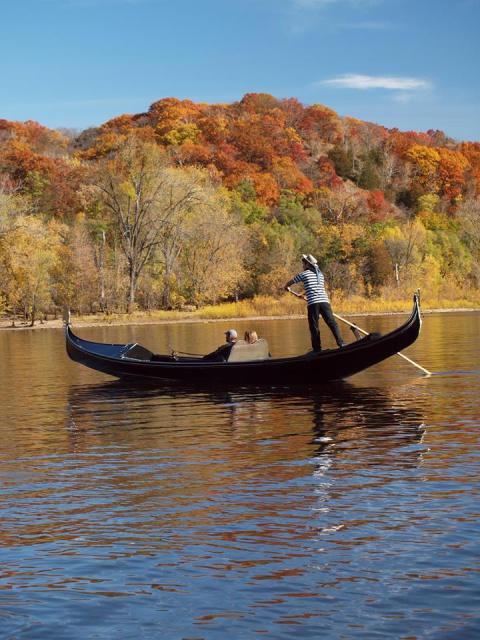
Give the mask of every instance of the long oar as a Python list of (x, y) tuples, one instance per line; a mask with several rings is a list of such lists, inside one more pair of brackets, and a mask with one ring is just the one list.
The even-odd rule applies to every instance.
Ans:
[[(335, 313), (333, 314), (336, 318), (351, 327), (354, 333), (359, 332), (365, 335), (369, 335), (369, 333), (361, 328)], [(408, 362), (422, 371), (427, 375), (431, 375), (431, 372), (426, 369), (402, 353), (400, 352), (395, 353)], [(295, 296), (306, 300), (305, 296), (299, 294), (288, 287), (287, 290)]]

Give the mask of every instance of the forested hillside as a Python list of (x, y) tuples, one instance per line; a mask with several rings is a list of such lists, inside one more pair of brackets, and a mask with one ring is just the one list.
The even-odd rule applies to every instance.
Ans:
[(79, 132), (50, 130), (37, 123), (0, 120), (0, 313), (29, 317), (53, 312), (67, 303), (77, 312), (180, 308), (264, 294), (279, 295), (283, 284), (299, 269), (299, 253), (314, 253), (319, 259), (331, 290), (337, 297), (357, 295), (393, 300), (421, 287), (431, 301), (472, 296), (480, 285), (480, 143), (449, 140), (441, 131), (405, 132), (339, 115), (324, 105), (304, 106), (295, 99), (278, 99), (266, 94), (247, 94), (238, 103), (209, 105), (169, 97), (153, 103), (147, 113), (119, 116), (98, 127)]

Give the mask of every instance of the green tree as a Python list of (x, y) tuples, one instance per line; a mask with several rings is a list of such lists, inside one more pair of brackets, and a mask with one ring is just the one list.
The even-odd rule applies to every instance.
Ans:
[(329, 158), (334, 164), (337, 175), (345, 179), (353, 179), (355, 176), (353, 155), (352, 151), (346, 151), (342, 146), (335, 146), (327, 154)]
[(381, 180), (374, 162), (369, 158), (363, 165), (359, 175), (357, 179), (357, 183), (360, 188), (368, 190), (375, 190), (380, 188), (381, 184)]

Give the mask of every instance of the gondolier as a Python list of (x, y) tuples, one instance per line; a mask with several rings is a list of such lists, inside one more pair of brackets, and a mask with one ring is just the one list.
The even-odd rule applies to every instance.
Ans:
[(310, 254), (303, 254), (302, 259), (303, 271), (287, 282), (284, 288), (288, 291), (293, 284), (302, 283), (305, 291), (305, 298), (307, 302), (307, 313), (313, 351), (317, 352), (321, 351), (321, 341), (319, 327), (318, 323), (320, 314), (330, 329), (338, 346), (342, 348), (345, 344), (342, 338), (339, 328), (333, 315), (328, 295), (325, 289), (324, 276), (319, 267), (316, 258)]

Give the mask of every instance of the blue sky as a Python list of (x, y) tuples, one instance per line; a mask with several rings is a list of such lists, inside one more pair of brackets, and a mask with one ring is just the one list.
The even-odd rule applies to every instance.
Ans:
[(51, 127), (71, 127), (81, 129), (101, 123), (117, 114), (144, 112), (152, 102), (168, 95), (206, 102), (233, 102), (247, 92), (267, 92), (279, 97), (296, 97), (305, 104), (323, 103), (343, 114), (406, 130), (441, 129), (457, 139), (480, 140), (480, 47), (479, 42), (480, 0), (2, 0), (0, 18), (0, 117), (15, 120), (33, 119)]

